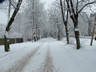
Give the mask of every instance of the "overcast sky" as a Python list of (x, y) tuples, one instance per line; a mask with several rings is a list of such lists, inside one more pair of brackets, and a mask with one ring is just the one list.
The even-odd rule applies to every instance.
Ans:
[(40, 1), (45, 2), (45, 8), (49, 8), (47, 7), (50, 6), (51, 3), (55, 1), (56, 0), (42, 0)]

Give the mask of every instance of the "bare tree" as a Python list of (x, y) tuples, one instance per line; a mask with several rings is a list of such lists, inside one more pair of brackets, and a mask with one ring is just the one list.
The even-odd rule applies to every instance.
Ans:
[[(60, 0), (61, 11), (62, 15), (63, 24), (65, 25), (66, 36), (67, 44), (69, 44), (69, 40), (68, 27), (68, 8), (66, 12), (65, 0), (64, 1), (64, 7), (62, 1), (63, 0)], [(67, 12), (67, 14), (64, 13)], [(63, 11), (63, 9), (64, 9), (64, 10)]]
[[(12, 24), (14, 21), (14, 19), (20, 8), (22, 1), (23, 0), (18, 0), (18, 2), (13, 13), (11, 18), (10, 18), (8, 23), (6, 27), (4, 38), (5, 42), (4, 40), (5, 51), (7, 52), (10, 51), (9, 42), (8, 38), (6, 37), (8, 37), (8, 33), (10, 30), (10, 28)], [(11, 3), (10, 4), (13, 6)]]
[[(79, 2), (83, 2), (82, 1), (76, 0), (76, 5), (75, 3), (73, 4), (73, 0), (66, 0), (68, 10), (70, 14), (71, 19), (72, 19), (74, 25), (74, 29), (75, 37), (76, 41), (77, 49), (80, 49), (80, 42), (79, 33), (78, 20), (78, 16), (83, 9), (87, 6), (91, 4), (96, 3), (96, 1), (89, 2), (84, 5), (80, 10), (79, 7)], [(75, 4), (76, 7), (74, 7), (74, 5)]]

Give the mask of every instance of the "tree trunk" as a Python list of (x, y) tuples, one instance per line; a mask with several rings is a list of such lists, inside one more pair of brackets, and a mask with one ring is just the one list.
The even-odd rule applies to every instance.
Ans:
[(58, 40), (60, 40), (60, 29), (58, 32)]
[(5, 34), (4, 36), (4, 40), (5, 52), (6, 52), (10, 51), (9, 42), (9, 41), (6, 36)]
[(60, 40), (60, 35), (58, 33), (58, 40)]
[(76, 48), (79, 49), (80, 49), (80, 42), (79, 33), (78, 20), (78, 14), (74, 14), (74, 18), (73, 16), (70, 16), (74, 24), (74, 30), (76, 42)]
[[(63, 23), (65, 27), (66, 34), (66, 38), (67, 44), (69, 44), (69, 40), (68, 27), (68, 9), (67, 12), (67, 17), (65, 14), (65, 12), (63, 10), (62, 0), (60, 0), (61, 11)], [(66, 20), (64, 17), (65, 15), (66, 17)]]
[(79, 48), (80, 50), (80, 42), (79, 35), (79, 31), (75, 31), (75, 36), (76, 42), (77, 46), (76, 44), (78, 50)]
[(79, 31), (78, 25), (78, 21), (77, 19), (76, 22), (74, 22), (75, 33), (74, 31), (75, 34), (76, 44), (76, 48), (79, 49), (80, 49), (80, 44)]
[(23, 0), (18, 0), (18, 2), (14, 11), (11, 18), (10, 19), (6, 27), (6, 31), (5, 30), (4, 40), (5, 52), (8, 52), (10, 48), (9, 45), (9, 41), (6, 35), (6, 32), (8, 32), (10, 31), (10, 28), (12, 24), (13, 23), (16, 16), (20, 8), (22, 1)]
[(69, 38), (68, 27), (67, 22), (64, 22), (65, 25), (66, 35), (67, 44), (69, 44)]

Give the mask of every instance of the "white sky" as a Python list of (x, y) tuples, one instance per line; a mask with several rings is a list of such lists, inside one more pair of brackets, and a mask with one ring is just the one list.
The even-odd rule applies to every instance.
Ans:
[(40, 0), (45, 3), (45, 8), (48, 9), (48, 8), (52, 2), (56, 1), (54, 0)]

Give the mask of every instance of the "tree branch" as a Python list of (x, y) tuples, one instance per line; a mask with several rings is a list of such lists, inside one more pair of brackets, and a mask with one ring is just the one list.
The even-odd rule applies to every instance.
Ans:
[(78, 0), (77, 0), (76, 7), (76, 13), (78, 13), (78, 2), (79, 4)]
[(16, 8), (12, 3), (10, 4), (14, 7), (12, 8)]
[(17, 13), (18, 12), (22, 2), (22, 0), (18, 0), (18, 2), (14, 11), (12, 16), (9, 21), (6, 28), (6, 31), (9, 31), (10, 30), (10, 26), (11, 26)]
[(94, 1), (89, 3), (88, 3), (83, 6), (78, 12), (79, 13), (88, 5), (95, 3), (96, 3), (96, 1)]
[(68, 10), (71, 15), (70, 5), (69, 4), (69, 0), (66, 0)]
[(62, 0), (60, 0), (60, 3), (61, 11), (63, 22), (65, 21), (64, 14), (62, 2)]
[(70, 0), (70, 5), (72, 10), (71, 10), (74, 15), (75, 13), (74, 8), (72, 0)]

